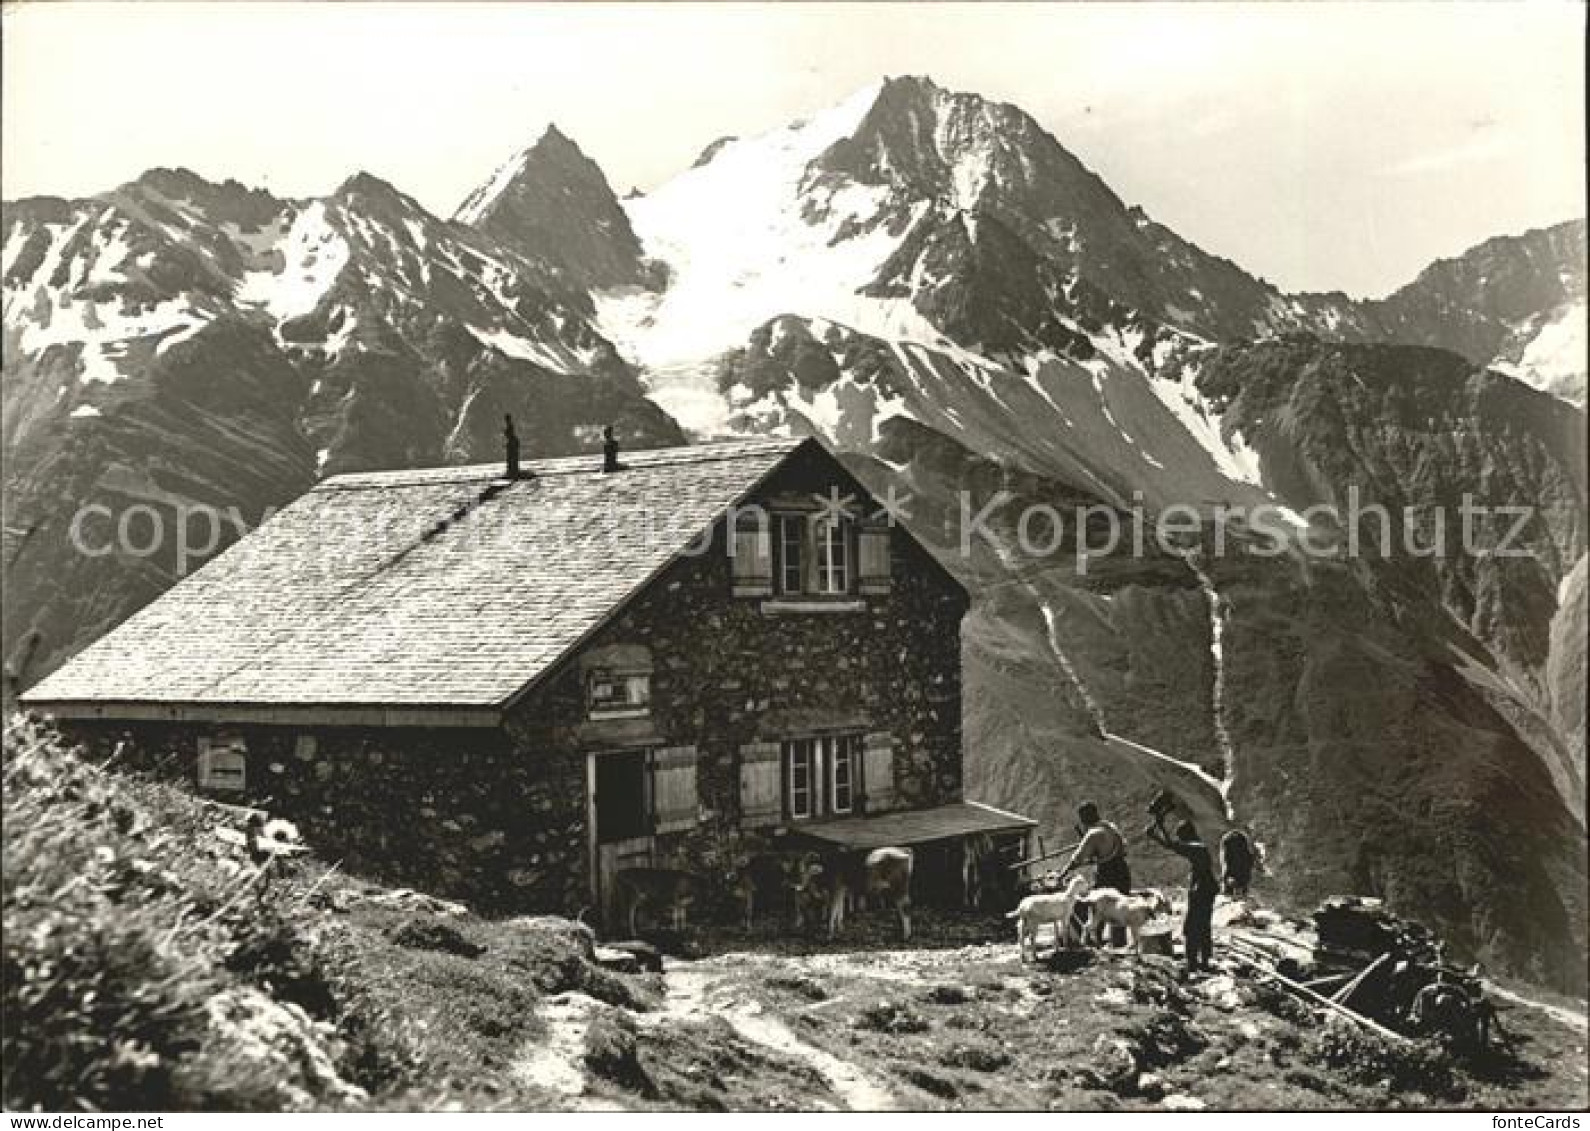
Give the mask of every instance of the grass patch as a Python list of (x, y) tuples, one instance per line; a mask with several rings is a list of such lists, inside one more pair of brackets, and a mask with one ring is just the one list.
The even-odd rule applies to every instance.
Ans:
[(90, 764), (45, 728), (15, 719), (4, 734), (3, 1102), (9, 1110), (265, 1110), (539, 1106), (549, 1100), (515, 1081), (513, 1063), (540, 1031), (536, 1011), (542, 996), (574, 989), (633, 1011), (651, 1008), (659, 997), (655, 980), (617, 976), (592, 964), (590, 934), (580, 925), (552, 917), (485, 921), (347, 877), (309, 857), (258, 862), (218, 832), (239, 827), (241, 817), (170, 786)]

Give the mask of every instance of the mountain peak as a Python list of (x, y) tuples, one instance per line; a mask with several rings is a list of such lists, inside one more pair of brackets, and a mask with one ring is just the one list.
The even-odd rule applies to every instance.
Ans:
[(264, 189), (250, 188), (231, 178), (217, 183), (185, 167), (156, 167), (148, 170), (133, 181), (117, 189), (113, 195), (127, 194), (147, 200), (151, 194), (169, 200), (178, 200), (197, 204), (217, 219), (229, 220), (249, 230), (266, 220), (280, 208), (281, 202)]
[(506, 162), (494, 175), (466, 198), (454, 218), (488, 234), (517, 251), (557, 265), (584, 287), (601, 287), (638, 282), (641, 270), (641, 245), (601, 168), (554, 124), (549, 124), (535, 143)]
[(374, 194), (395, 194), (399, 191), (391, 183), (364, 170), (359, 170), (345, 179), (333, 195)]
[(555, 124), (549, 122), (536, 141), (526, 152), (533, 152), (541, 150), (554, 151), (562, 150), (571, 151), (584, 159), (585, 156), (575, 141)]
[(880, 97), (884, 94), (901, 95), (922, 95), (931, 96), (949, 93), (929, 75), (903, 75), (901, 76), (885, 76), (879, 86)]
[(367, 171), (360, 170), (344, 180), (332, 195), (332, 199), (343, 202), (358, 202), (364, 209), (373, 211), (405, 212), (418, 209), (423, 211), (420, 205), (389, 182)]

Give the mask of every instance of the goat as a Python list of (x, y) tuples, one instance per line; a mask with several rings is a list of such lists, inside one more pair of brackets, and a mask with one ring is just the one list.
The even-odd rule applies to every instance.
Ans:
[(864, 857), (851, 853), (820, 859), (809, 857), (800, 865), (793, 888), (798, 905), (807, 901), (825, 907), (828, 937), (833, 939), (843, 924), (847, 906), (877, 896), (895, 907), (900, 917), (903, 939), (909, 940), (911, 933), (911, 909), (910, 890), (915, 855), (910, 848), (886, 847), (873, 850)]
[(1091, 943), (1096, 946), (1101, 944), (1105, 925), (1118, 924), (1125, 928), (1132, 947), (1140, 953), (1142, 948), (1141, 929), (1148, 920), (1160, 914), (1170, 915), (1173, 909), (1168, 899), (1159, 891), (1152, 888), (1126, 896), (1108, 887), (1093, 892), (1082, 898), (1091, 907), (1092, 919), (1090, 926)]
[(1072, 926), (1074, 914), (1089, 885), (1087, 877), (1078, 875), (1072, 877), (1062, 892), (1028, 895), (1006, 917), (1016, 920), (1018, 947), (1021, 961), (1026, 962), (1030, 943), (1033, 960), (1037, 959), (1038, 930), (1045, 923), (1054, 923), (1055, 947), (1059, 949), (1076, 937)]
[[(740, 905), (745, 929), (751, 931), (757, 908), (766, 908), (770, 902), (782, 902), (791, 888), (791, 881), (806, 858), (803, 854), (770, 851), (738, 856), (724, 876), (725, 886)], [(796, 919), (799, 926), (799, 907), (797, 902)]]
[(674, 869), (645, 867), (623, 868), (615, 873), (613, 887), (615, 914), (621, 920), (627, 922), (630, 936), (636, 936), (640, 912), (666, 911), (669, 926), (677, 932), (687, 927), (688, 907), (695, 901), (699, 884), (698, 878), (690, 873)]

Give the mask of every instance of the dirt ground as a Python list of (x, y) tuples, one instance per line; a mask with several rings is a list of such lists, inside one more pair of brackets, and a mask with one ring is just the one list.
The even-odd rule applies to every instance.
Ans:
[(1457, 1063), (1425, 1041), (1390, 1047), (1318, 1018), (1289, 998), (1256, 985), (1223, 960), (1215, 974), (1189, 981), (1174, 960), (1110, 951), (1064, 954), (1023, 965), (1004, 919), (920, 912), (917, 938), (904, 949), (891, 916), (867, 912), (836, 942), (773, 928), (695, 935), (685, 947), (698, 957), (668, 960), (659, 1008), (633, 1017), (633, 1070), (650, 1083), (641, 1089), (584, 1071), (579, 1057), (600, 1004), (554, 999), (542, 1013), (552, 1039), (541, 1043), (527, 1072), (572, 1107), (682, 1106), (739, 1109), (1072, 1110), (1578, 1108), (1590, 1103), (1584, 1030), (1573, 1014), (1502, 999), (1502, 1021), (1516, 1043), (1478, 1063)]

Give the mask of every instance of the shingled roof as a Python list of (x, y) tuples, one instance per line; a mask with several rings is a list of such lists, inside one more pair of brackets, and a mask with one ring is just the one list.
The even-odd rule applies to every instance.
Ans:
[(143, 716), (160, 707), (365, 707), (409, 716), (439, 707), (496, 709), (548, 670), (723, 514), (806, 441), (762, 439), (623, 454), (623, 470), (606, 475), (599, 455), (527, 462), (523, 479), (503, 481), (500, 465), (343, 475), (326, 480), (29, 691), (24, 703), (68, 715)]

